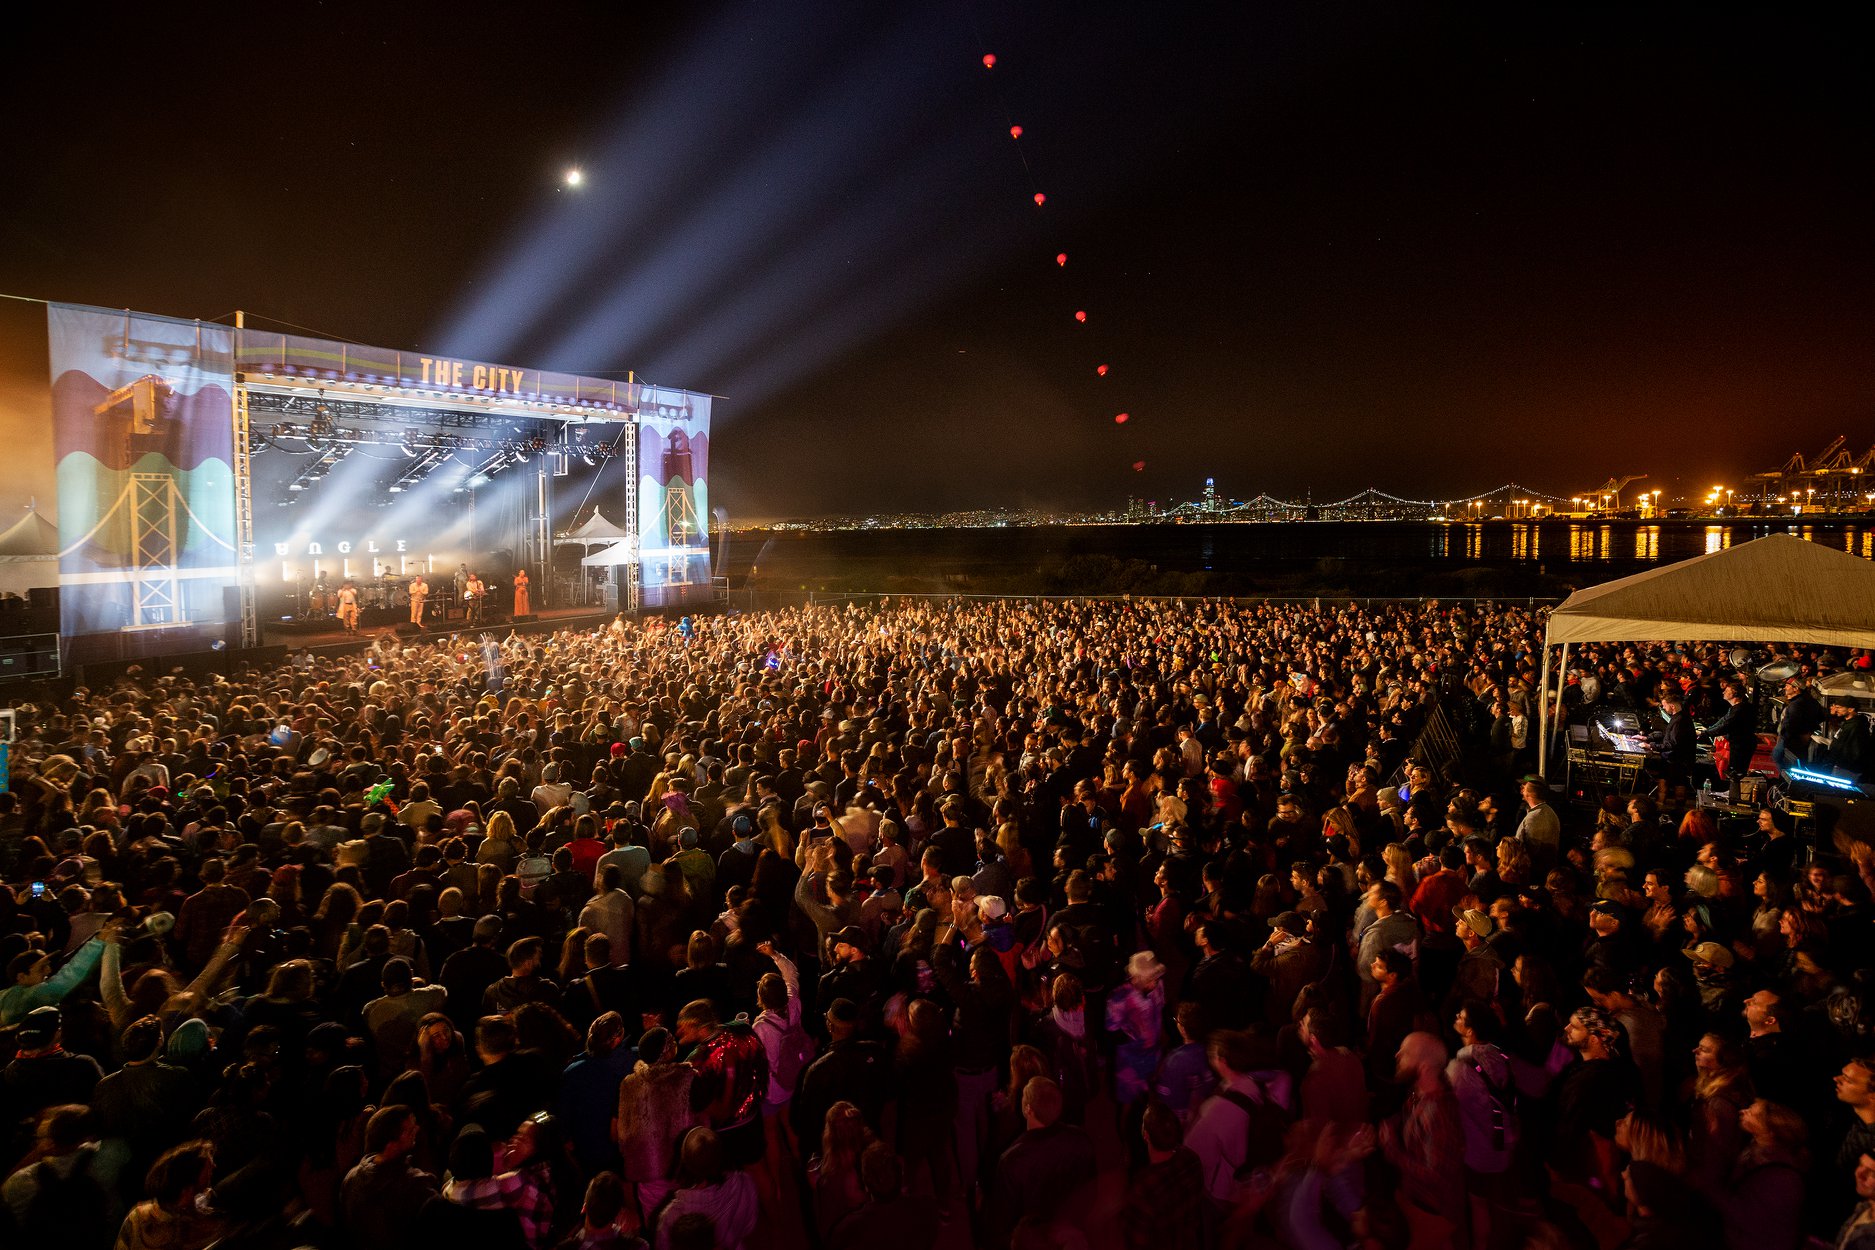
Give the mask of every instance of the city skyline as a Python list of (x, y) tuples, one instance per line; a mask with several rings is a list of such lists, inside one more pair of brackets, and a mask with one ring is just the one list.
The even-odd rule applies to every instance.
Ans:
[(1121, 505), (1080, 510), (1047, 505), (1014, 506), (987, 504), (941, 511), (917, 510), (743, 518), (734, 528), (780, 528), (828, 523), (843, 529), (881, 522), (928, 527), (1022, 524), (1124, 523), (1187, 519), (1305, 520), (1335, 517), (1439, 519), (1540, 519), (1547, 516), (1630, 515), (1653, 520), (1679, 514), (1717, 517), (1817, 512), (1841, 514), (1875, 512), (1875, 445), (1858, 457), (1845, 436), (1837, 436), (1818, 453), (1795, 452), (1773, 468), (1713, 482), (1656, 487), (1648, 474), (1623, 474), (1565, 496), (1513, 482), (1471, 493), (1439, 498), (1413, 498), (1370, 485), (1338, 498), (1328, 493), (1318, 500), (1311, 486), (1278, 494), (1265, 490), (1239, 498), (1206, 475), (1194, 497), (1159, 499), (1129, 494)]

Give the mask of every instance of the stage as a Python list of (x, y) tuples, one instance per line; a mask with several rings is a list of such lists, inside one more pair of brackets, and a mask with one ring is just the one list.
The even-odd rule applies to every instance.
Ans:
[[(66, 669), (204, 652), (344, 643), (335, 605), (359, 595), (362, 632), (407, 627), (409, 582), (419, 575), (429, 584), (429, 634), (509, 628), (516, 573), (526, 573), (532, 610), (519, 623), (609, 619), (614, 610), (701, 608), (715, 600), (707, 477), (712, 396), (635, 377), (600, 378), (434, 356), (251, 328), (239, 312), (230, 325), (55, 303), (46, 312), (52, 462), (43, 474), (60, 485), (58, 666)], [(470, 626), (448, 589), (475, 575), (487, 589), (489, 620)]]
[(410, 626), (407, 613), (398, 619), (390, 608), (362, 614), (358, 634), (344, 632), (336, 620), (271, 621), (263, 623), (263, 645), (284, 646), (292, 650), (338, 651), (350, 646), (367, 644), (374, 639), (392, 633), (404, 642), (434, 641), (461, 635), (492, 634), (502, 638), (511, 632), (529, 634), (572, 628), (601, 628), (611, 623), (617, 613), (585, 606), (548, 609), (517, 619), (505, 613), (490, 612), (479, 626), (466, 624), (460, 614), (454, 614), (446, 621), (428, 620), (421, 629)]

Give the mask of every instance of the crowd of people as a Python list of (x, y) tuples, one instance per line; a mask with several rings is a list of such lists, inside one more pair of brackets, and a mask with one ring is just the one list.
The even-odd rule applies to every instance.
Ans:
[[(1574, 806), (1535, 778), (1542, 613), (1482, 604), (1339, 605), (905, 600), (492, 639), (398, 643), (197, 679), (136, 671), (94, 689), (39, 689), (18, 701), (10, 792), (0, 795), (0, 1211), (9, 1244), (91, 1250), (394, 1250), (422, 1244), (538, 1250), (920, 1247), (1794, 1247), (1813, 1234), (1838, 1247), (1875, 1247), (1875, 1044), (1867, 989), (1875, 860), (1860, 842), (1696, 804), (1698, 722), (1750, 756), (1762, 691), (1723, 647), (1591, 646), (1552, 696), (1566, 718), (1612, 702), (1641, 711), (1668, 739), (1657, 788)], [(1810, 682), (1868, 655), (1796, 651), (1780, 749), (1811, 750)]]

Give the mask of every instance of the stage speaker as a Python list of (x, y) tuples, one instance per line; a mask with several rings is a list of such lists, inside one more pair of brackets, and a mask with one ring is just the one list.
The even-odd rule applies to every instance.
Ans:
[(528, 614), (511, 616), (509, 623), (512, 625), (517, 625), (535, 622), (538, 619), (536, 614)]
[(28, 602), (33, 610), (48, 610), (57, 611), (59, 604), (59, 588), (55, 587), (31, 587), (28, 592)]
[(394, 631), (398, 637), (403, 638), (422, 636), (425, 632), (425, 628), (406, 619), (396, 623)]
[(241, 615), (241, 593), (239, 585), (225, 585), (222, 592), (224, 621), (223, 630), (223, 645), (230, 651), (240, 649), (242, 632)]

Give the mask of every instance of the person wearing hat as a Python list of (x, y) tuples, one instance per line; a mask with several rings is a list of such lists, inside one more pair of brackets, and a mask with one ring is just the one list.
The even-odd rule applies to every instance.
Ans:
[(88, 1105), (103, 1074), (96, 1060), (88, 1055), (67, 1053), (62, 1047), (62, 1018), (58, 1006), (39, 1006), (26, 1013), (18, 1022), (15, 1039), (19, 1052), (0, 1074), (0, 1092), (10, 1124), (29, 1120), (47, 1108), (69, 1104)]
[(818, 1001), (830, 1002), (837, 998), (848, 999), (864, 1007), (870, 1007), (879, 989), (878, 979), (867, 956), (868, 944), (864, 931), (858, 924), (847, 924), (830, 934), (828, 940), (830, 967), (820, 978), (818, 985)]
[(1615, 1125), (1639, 1096), (1637, 1076), (1629, 1059), (1625, 1034), (1615, 1017), (1598, 1008), (1589, 1005), (1574, 1012), (1564, 1027), (1563, 1042), (1578, 1054), (1580, 1060), (1563, 1072), (1556, 1090), (1556, 1123), (1551, 1165), (1566, 1180), (1600, 1186), (1603, 1193), (1612, 1192)]
[(1251, 955), (1250, 968), (1269, 984), (1264, 999), (1263, 1018), (1273, 1031), (1286, 1026), (1295, 1018), (1296, 1001), (1303, 987), (1319, 979), (1324, 967), (1324, 950), (1308, 936), (1308, 917), (1300, 911), (1288, 909), (1274, 917), (1269, 938)]
[(1447, 1002), (1449, 1008), (1468, 1001), (1498, 1002), (1502, 1000), (1506, 977), (1504, 963), (1489, 942), (1497, 927), (1488, 915), (1477, 908), (1461, 906), (1452, 908), (1454, 932), (1463, 950)]
[(1718, 942), (1707, 940), (1698, 943), (1682, 952), (1690, 961), (1702, 1004), (1711, 1020), (1736, 1018), (1742, 1010), (1734, 995), (1732, 975), (1735, 958), (1731, 950)]

